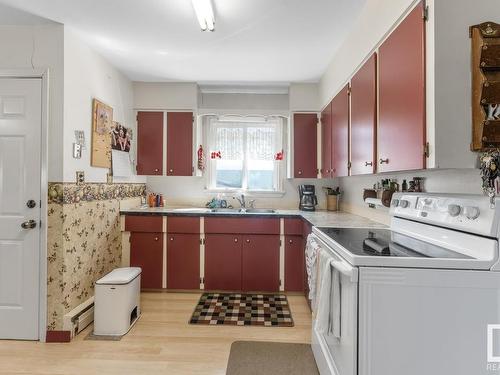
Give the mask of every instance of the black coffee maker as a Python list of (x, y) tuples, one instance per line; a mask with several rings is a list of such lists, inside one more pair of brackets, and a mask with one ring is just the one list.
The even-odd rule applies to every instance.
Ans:
[(300, 198), (299, 209), (303, 211), (315, 211), (315, 207), (318, 203), (317, 197), (315, 193), (315, 185), (299, 185), (299, 196)]

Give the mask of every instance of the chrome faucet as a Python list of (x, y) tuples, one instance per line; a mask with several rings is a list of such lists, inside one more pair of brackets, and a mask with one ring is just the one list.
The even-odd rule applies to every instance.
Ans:
[(242, 209), (246, 208), (246, 203), (244, 194), (240, 194), (242, 195), (239, 197), (237, 196), (232, 198), (235, 199), (239, 202), (239, 203)]

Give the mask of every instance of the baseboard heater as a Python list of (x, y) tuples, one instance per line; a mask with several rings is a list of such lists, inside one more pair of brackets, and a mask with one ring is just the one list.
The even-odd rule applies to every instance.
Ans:
[(75, 337), (78, 334), (91, 324), (94, 320), (94, 297), (91, 297), (86, 301), (75, 308), (65, 315), (64, 316), (63, 325), (63, 329), (71, 332), (71, 338)]

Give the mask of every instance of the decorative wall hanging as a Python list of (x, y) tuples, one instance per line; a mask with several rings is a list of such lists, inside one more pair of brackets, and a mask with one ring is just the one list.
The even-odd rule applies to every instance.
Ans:
[(203, 146), (201, 145), (200, 144), (197, 153), (197, 166), (198, 170), (203, 171), (204, 171), (205, 167), (205, 160)]
[(117, 122), (113, 121), (112, 125), (111, 138), (112, 141), (111, 148), (119, 151), (130, 152), (132, 136), (132, 129), (128, 128)]
[(282, 149), (280, 152), (276, 153), (275, 158), (276, 161), (282, 161), (284, 158), (284, 152)]
[(109, 106), (96, 99), (93, 99), (92, 126), (92, 142), (91, 165), (95, 167), (110, 168), (111, 166), (111, 136), (113, 117), (113, 109)]
[(471, 151), (484, 151), (490, 149), (494, 149), (500, 147), (500, 25), (493, 22), (487, 22), (470, 27), (472, 62), (472, 136)]

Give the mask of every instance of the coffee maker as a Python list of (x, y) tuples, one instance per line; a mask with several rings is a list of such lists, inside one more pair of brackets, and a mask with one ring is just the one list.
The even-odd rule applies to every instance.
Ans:
[(299, 188), (299, 196), (300, 198), (299, 209), (303, 211), (315, 211), (315, 207), (318, 203), (317, 197), (315, 193), (315, 185), (299, 185), (298, 190)]

